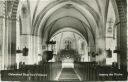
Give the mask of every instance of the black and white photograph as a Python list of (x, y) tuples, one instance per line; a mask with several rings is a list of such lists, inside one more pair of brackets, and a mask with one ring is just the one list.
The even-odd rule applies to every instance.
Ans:
[(13, 81), (20, 82), (58, 82), (89, 82), (87, 81), (106, 82), (114, 81), (123, 82), (128, 82), (128, 45), (127, 6), (127, 0), (0, 0), (0, 82), (15, 82)]

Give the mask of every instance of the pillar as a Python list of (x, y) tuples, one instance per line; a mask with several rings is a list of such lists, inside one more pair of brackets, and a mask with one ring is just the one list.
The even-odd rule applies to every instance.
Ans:
[(127, 5), (126, 0), (116, 0), (118, 10), (119, 14), (120, 23), (117, 28), (117, 45), (118, 49), (120, 52), (118, 54), (118, 63), (124, 67), (122, 68), (126, 70), (127, 68), (126, 69), (127, 65), (127, 15), (126, 17)]

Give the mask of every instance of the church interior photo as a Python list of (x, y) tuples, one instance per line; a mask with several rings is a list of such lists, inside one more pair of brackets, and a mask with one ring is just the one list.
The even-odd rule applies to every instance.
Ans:
[(127, 18), (127, 0), (0, 0), (0, 80), (5, 81), (45, 81), (49, 80), (54, 81), (116, 81), (127, 81), (128, 69), (127, 67), (128, 63), (128, 40), (127, 42), (128, 37)]

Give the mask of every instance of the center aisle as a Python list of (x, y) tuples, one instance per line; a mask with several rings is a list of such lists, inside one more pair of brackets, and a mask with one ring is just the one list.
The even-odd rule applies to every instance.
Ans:
[(58, 80), (61, 81), (79, 81), (79, 79), (73, 68), (63, 68), (59, 78)]

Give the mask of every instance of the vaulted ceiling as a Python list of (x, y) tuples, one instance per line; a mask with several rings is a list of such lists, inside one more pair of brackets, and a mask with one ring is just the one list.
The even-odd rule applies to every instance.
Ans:
[[(61, 29), (67, 28), (71, 28), (76, 30), (81, 34), (82, 34), (87, 41), (92, 41), (92, 43), (95, 43), (96, 38), (103, 37), (105, 36), (106, 23), (108, 20), (108, 18), (114, 17), (115, 17), (114, 8), (111, 0), (21, 0), (21, 2), (19, 8), (22, 7), (23, 4), (27, 3), (28, 7), (28, 8), (30, 11), (31, 19), (30, 19), (32, 26), (32, 33), (34, 33), (34, 35), (39, 35), (44, 39), (49, 39), (57, 32)], [(111, 11), (113, 15), (111, 15)], [(115, 18), (114, 20), (116, 20)], [(109, 17), (108, 16), (109, 14)]]

